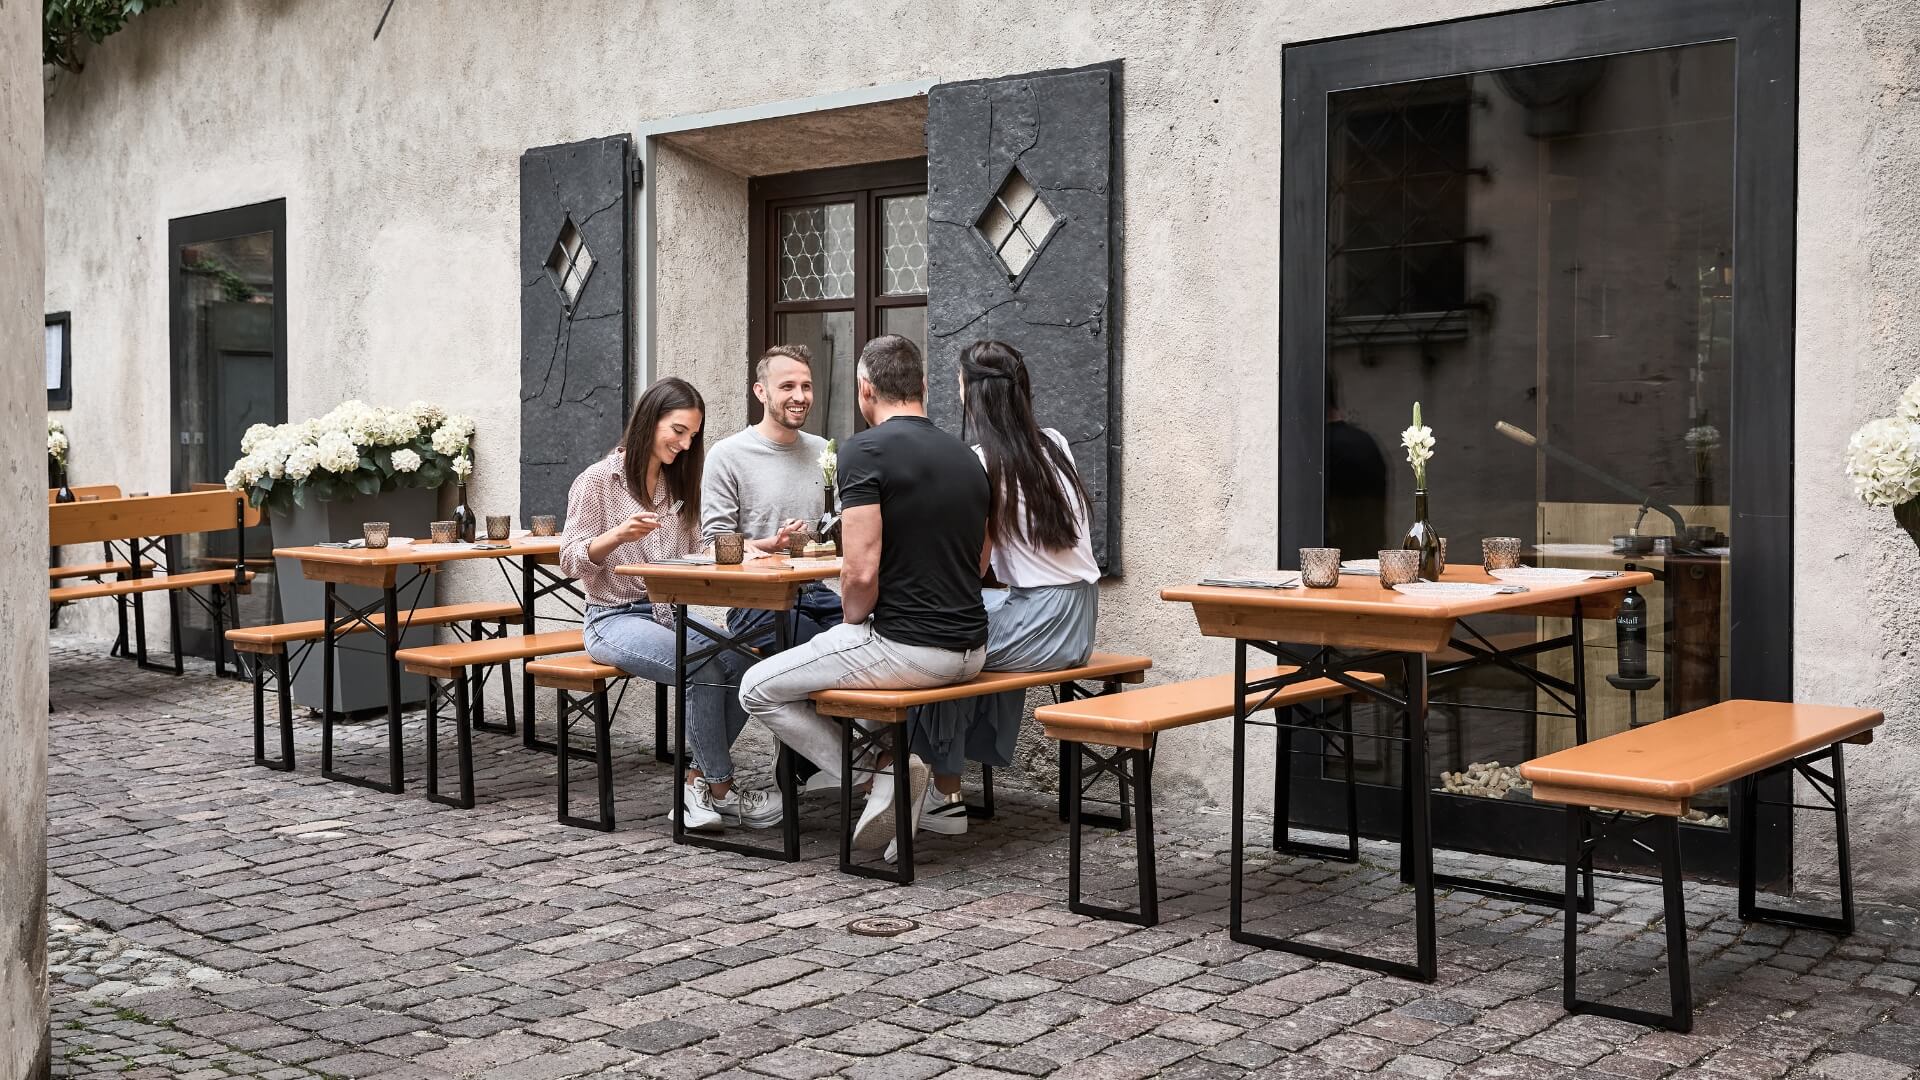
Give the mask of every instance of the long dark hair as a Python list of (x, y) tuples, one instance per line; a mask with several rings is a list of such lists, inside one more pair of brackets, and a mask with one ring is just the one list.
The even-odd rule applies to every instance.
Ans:
[(688, 448), (677, 456), (674, 461), (661, 467), (666, 482), (669, 506), (675, 499), (683, 502), (681, 517), (684, 522), (697, 523), (700, 519), (700, 498), (704, 459), (704, 401), (695, 387), (677, 376), (658, 379), (645, 391), (636, 405), (622, 438), (624, 480), (629, 493), (642, 505), (659, 512), (666, 508), (653, 506), (645, 478), (658, 425), (667, 413), (684, 409), (698, 410), (701, 415), (701, 428), (694, 435)]
[(1009, 344), (984, 339), (965, 348), (960, 357), (968, 432), (983, 450), (992, 499), (987, 531), (996, 544), (1017, 537), (1044, 549), (1072, 548), (1080, 539), (1069, 488), (1085, 507), (1091, 501), (1069, 454), (1040, 430), (1033, 415), (1031, 381), (1021, 353)]

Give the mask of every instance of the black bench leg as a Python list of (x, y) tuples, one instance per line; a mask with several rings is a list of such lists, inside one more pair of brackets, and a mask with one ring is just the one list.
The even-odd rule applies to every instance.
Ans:
[[(1112, 758), (1103, 758), (1080, 743), (1063, 741), (1060, 745), (1065, 750), (1068, 788), (1072, 793), (1069, 803), (1070, 855), (1068, 889), (1068, 909), (1074, 913), (1145, 926), (1157, 925), (1157, 874), (1151, 804), (1151, 749), (1117, 749)], [(1083, 756), (1091, 758), (1105, 770), (1125, 777), (1121, 790), (1131, 790), (1136, 848), (1137, 910), (1131, 911), (1087, 903), (1081, 899), (1082, 827), (1094, 818), (1083, 811), (1084, 783), (1082, 773)]]
[(1692, 999), (1680, 859), (1678, 817), (1659, 815), (1634, 825), (1651, 831), (1653, 850), (1660, 864), (1667, 946), (1670, 1010), (1664, 1013), (1580, 999), (1576, 990), (1578, 927), (1578, 915), (1582, 905), (1578, 887), (1584, 870), (1590, 863), (1597, 839), (1589, 835), (1589, 813), (1585, 807), (1569, 806), (1566, 811), (1566, 860), (1564, 889), (1563, 1002), (1568, 1013), (1595, 1015), (1685, 1033), (1692, 1029)]
[(264, 688), (265, 672), (264, 665), (256, 663), (253, 673), (252, 683), (253, 697), (253, 759), (255, 765), (267, 765), (265, 753), (265, 697)]
[(292, 724), (291, 702), (289, 694), (286, 653), (283, 648), (277, 655), (274, 678), (277, 692), (280, 735), (280, 755), (278, 761), (267, 758), (265, 751), (265, 692), (267, 676), (265, 658), (257, 655), (252, 666), (251, 678), (253, 690), (253, 740), (254, 764), (278, 771), (291, 771), (293, 767)]
[(150, 668), (147, 645), (144, 612), (144, 593), (135, 593), (133, 597), (135, 643), (134, 658), (137, 665), (144, 669)]
[(168, 589), (167, 595), (172, 657), (173, 657), (172, 674), (177, 676), (184, 673), (183, 657), (182, 626), (178, 602), (178, 590)]
[[(558, 730), (556, 748), (558, 819), (562, 824), (606, 832), (614, 829), (610, 737), (610, 716), (603, 688), (589, 695), (586, 703), (564, 690), (556, 690), (556, 717)], [(599, 816), (590, 818), (570, 814), (569, 777), (572, 761), (579, 756), (589, 758), (596, 763)], [(593, 725), (595, 745), (590, 751), (582, 747), (577, 753), (569, 740), (573, 718), (590, 713)]]
[(279, 718), (281, 749), (281, 764), (272, 766), (290, 772), (294, 767), (293, 703), (291, 696), (291, 676), (289, 659), (284, 648), (275, 655), (275, 680), (278, 692)]
[[(472, 670), (472, 691), (473, 711), (471, 723), (473, 729), (487, 733), (513, 735), (516, 729), (510, 662), (503, 662), (497, 666), (503, 693), (504, 723), (490, 723), (486, 717), (486, 700), (485, 689), (490, 668), (476, 665)], [(483, 623), (475, 619), (469, 626), (468, 641), (486, 640)], [(506, 637), (506, 622), (502, 619), (497, 637)]]
[[(1272, 847), (1276, 852), (1347, 863), (1359, 862), (1359, 841), (1356, 780), (1354, 771), (1351, 711), (1343, 700), (1340, 710), (1341, 730), (1337, 733), (1339, 753), (1344, 762), (1347, 821), (1345, 848), (1293, 840), (1290, 835), (1291, 769), (1294, 728), (1306, 711), (1295, 705), (1278, 712), (1273, 804), (1274, 821)], [(1328, 731), (1320, 734), (1323, 756), (1335, 747), (1336, 733)]]
[[(671, 764), (675, 759), (668, 736), (668, 689), (666, 683), (655, 683), (655, 740), (654, 757), (657, 762)], [(789, 816), (793, 815), (790, 805), (787, 810)]]
[[(1740, 919), (1849, 936), (1855, 929), (1855, 917), (1842, 744), (1837, 744), (1741, 780), (1734, 789), (1738, 801), (1732, 821), (1739, 834), (1739, 877), (1738, 910)], [(1826, 801), (1835, 817), (1837, 867), (1840, 879), (1840, 915), (1836, 917), (1762, 906), (1757, 903), (1757, 815), (1760, 804), (1759, 787), (1764, 778), (1783, 773), (1790, 779), (1798, 774)], [(1831, 771), (1822, 773), (1817, 766), (1825, 760)], [(1787, 806), (1794, 803), (1790, 793)]]
[(966, 814), (971, 819), (992, 819), (995, 814), (995, 805), (993, 789), (992, 770), (991, 766), (981, 765), (982, 802), (978, 805), (966, 804)]
[[(472, 752), (470, 688), (468, 674), (463, 671), (441, 686), (438, 680), (429, 679), (426, 722), (428, 752), (426, 797), (431, 802), (470, 810), (475, 805)], [(445, 796), (438, 791), (438, 706), (442, 695), (451, 691), (453, 706), (459, 789), (458, 796)]]
[(907, 885), (914, 881), (913, 830), (907, 723), (887, 724), (892, 730), (892, 760), (896, 858), (893, 870), (855, 864), (852, 859), (852, 840), (853, 766), (856, 739), (864, 746), (878, 747), (880, 736), (862, 729), (856, 719), (836, 717), (842, 728), (842, 745), (839, 871), (852, 875)]

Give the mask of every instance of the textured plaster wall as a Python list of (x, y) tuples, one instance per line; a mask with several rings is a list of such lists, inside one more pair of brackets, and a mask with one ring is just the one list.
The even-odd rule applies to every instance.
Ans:
[(39, 365), (43, 327), (42, 108), (38, 56), (40, 4), (28, 0), (0, 0), (0, 463), (0, 516), (14, 524), (0, 541), (0, 640), (7, 643), (5, 662), (0, 662), (0, 1078), (41, 1078), (50, 1074), (46, 972), (46, 851), (45, 834), (47, 666), (41, 567), (46, 556), (42, 423), (44, 397)]
[[(1124, 323), (1118, 344), (1127, 575), (1103, 590), (1102, 648), (1152, 653), (1159, 679), (1225, 671), (1227, 647), (1198, 637), (1188, 613), (1159, 602), (1157, 589), (1219, 566), (1270, 564), (1274, 530), (1280, 52), (1285, 43), (1528, 6), (1518, 0), (1287, 0), (1283, 2), (992, 4), (635, 4), (614, 0), (490, 6), (483, 18), (451, 0), (398, 5), (379, 41), (369, 41), (377, 5), (328, 0), (268, 4), (202, 0), (143, 17), (96, 52), (84, 76), (60, 79), (48, 97), (49, 308), (75, 311), (75, 480), (160, 488), (167, 480), (165, 223), (171, 217), (276, 197), (288, 199), (291, 404), (295, 417), (323, 410), (348, 393), (397, 402), (424, 395), (479, 415), (483, 454), (473, 503), (483, 511), (513, 504), (517, 450), (516, 160), (526, 147), (630, 130), (648, 121), (918, 79), (971, 79), (1123, 59)], [(1801, 97), (1798, 488), (1797, 681), (1803, 697), (1886, 705), (1893, 730), (1853, 761), (1861, 889), (1872, 896), (1912, 895), (1920, 877), (1910, 862), (1920, 750), (1901, 728), (1916, 716), (1916, 637), (1915, 552), (1885, 518), (1848, 502), (1837, 469), (1845, 434), (1861, 419), (1888, 411), (1895, 389), (1915, 372), (1915, 269), (1913, 20), (1908, 0), (1805, 0)], [(691, 376), (708, 396), (716, 437), (744, 420), (745, 181), (669, 148), (655, 176), (659, 226), (657, 371)], [(1226, 801), (1229, 732), (1215, 725), (1171, 735), (1161, 751), (1162, 791)], [(797, 49), (773, 44), (810, 39), (838, 27), (858, 48)], [(462, 598), (492, 591), (480, 574), (453, 573), (447, 591)]]

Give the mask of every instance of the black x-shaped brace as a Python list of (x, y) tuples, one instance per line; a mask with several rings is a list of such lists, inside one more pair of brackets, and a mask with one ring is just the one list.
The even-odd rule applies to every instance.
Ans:
[[(384, 587), (379, 598), (359, 606), (348, 605), (345, 616), (334, 615), (340, 605), (334, 581), (325, 583), (324, 610), (322, 717), (322, 777), (396, 795), (404, 790), (399, 673), (393, 656), (398, 643), (411, 625), (413, 613), (418, 610), (431, 570), (418, 567), (408, 580)], [(388, 779), (385, 783), (332, 770), (334, 712), (333, 708), (335, 653), (334, 641), (340, 631), (361, 625), (384, 641), (388, 706)], [(411, 588), (414, 593), (403, 620), (399, 611), (400, 595)], [(383, 624), (375, 625), (369, 617), (377, 607), (382, 610)]]
[(552, 615), (542, 616), (550, 621), (570, 623), (584, 622), (584, 609), (576, 601), (580, 594), (577, 583), (539, 563), (530, 555), (522, 559), (521, 579), (517, 583), (502, 560), (495, 561), (510, 590), (522, 607), (528, 633), (532, 632), (535, 605), (538, 600), (551, 596), (558, 596), (562, 605), (575, 615), (571, 619)]

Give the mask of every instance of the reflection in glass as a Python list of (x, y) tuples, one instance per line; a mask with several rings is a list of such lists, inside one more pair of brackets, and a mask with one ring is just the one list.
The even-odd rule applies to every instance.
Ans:
[(879, 334), (896, 334), (914, 341), (921, 351), (922, 356), (926, 356), (926, 308), (921, 306), (907, 307), (888, 307), (879, 309)]
[(779, 301), (794, 301), (851, 298), (855, 291), (854, 240), (855, 214), (851, 201), (785, 209), (779, 212)]
[(852, 311), (785, 313), (777, 316), (776, 337), (780, 342), (805, 345), (812, 351), (815, 397), (813, 410), (805, 427), (805, 431), (836, 439), (845, 438), (856, 430), (858, 413), (855, 368), (858, 353), (854, 339), (854, 315)]
[[(1735, 360), (1731, 349), (1734, 47), (1723, 42), (1343, 92), (1329, 96), (1327, 542), (1354, 551), (1397, 541), (1412, 518), (1412, 479), (1396, 443), (1416, 399), (1440, 441), (1429, 478), (1435, 524), (1460, 552), (1478, 552), (1483, 536), (1521, 536), (1529, 564), (1617, 570), (1629, 560), (1662, 576), (1646, 593), (1650, 614), (1649, 666), (1660, 682), (1637, 702), (1641, 723), (1722, 700), (1727, 691), (1728, 425)], [(1512, 765), (1572, 743), (1570, 720), (1438, 707), (1432, 725), (1434, 770), (1459, 774), (1476, 762)], [(1610, 623), (1585, 622), (1590, 738), (1628, 726), (1629, 695), (1601, 678), (1617, 669)], [(1559, 710), (1512, 674), (1482, 671), (1440, 685), (1437, 699), (1521, 709)], [(1676, 536), (1673, 555), (1617, 555), (1613, 539), (1635, 532)], [(1527, 639), (1566, 633), (1566, 621), (1513, 618), (1481, 629)], [(1495, 433), (1499, 421), (1536, 436), (1580, 465)], [(1386, 751), (1370, 763), (1373, 782), (1395, 782), (1399, 761)], [(1568, 677), (1572, 662), (1564, 650), (1537, 660), (1543, 670)]]
[[(182, 491), (196, 484), (219, 484), (240, 454), (241, 437), (252, 424), (279, 422), (274, 242), (272, 231), (239, 236), (185, 244), (180, 248), (182, 324), (174, 417)], [(254, 567), (259, 574), (250, 593), (239, 596), (242, 626), (272, 621), (271, 538), (270, 526), (264, 521), (246, 535), (247, 554), (262, 561)], [(175, 571), (203, 570), (223, 559), (228, 568), (236, 554), (230, 530), (179, 536), (168, 553)], [(196, 605), (181, 604), (180, 613), (189, 630), (211, 634), (211, 618)]]
[(927, 222), (926, 217), (927, 195), (883, 197), (879, 202), (883, 225), (881, 293), (885, 295), (925, 295), (928, 290)]

